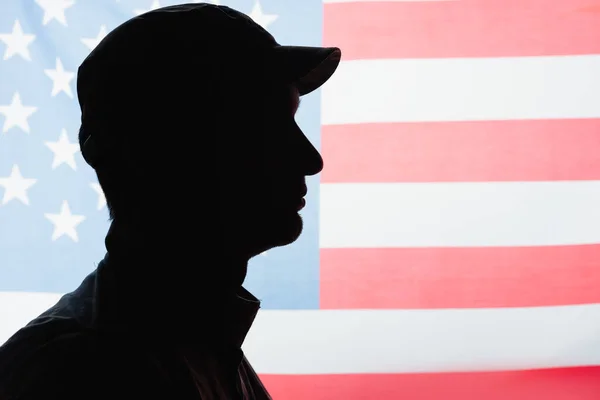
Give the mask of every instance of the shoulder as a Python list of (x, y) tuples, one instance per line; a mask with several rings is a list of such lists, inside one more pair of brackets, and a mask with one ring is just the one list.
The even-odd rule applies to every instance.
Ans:
[[(40, 345), (36, 345), (34, 350), (24, 353), (4, 354), (2, 362), (7, 367), (0, 371), (0, 398), (10, 400), (33, 400), (53, 398), (68, 400), (117, 398), (136, 382), (135, 376), (140, 375), (132, 372), (147, 369), (138, 353), (129, 349), (121, 341), (106, 337), (94, 332), (79, 332), (62, 334)], [(12, 369), (10, 363), (14, 363)]]
[[(44, 397), (57, 398), (72, 398), (69, 394), (75, 384), (85, 385), (93, 382), (98, 371), (96, 366), (101, 356), (95, 345), (97, 340), (94, 336), (84, 333), (70, 333), (60, 335), (43, 343), (28, 342), (24, 340), (18, 346), (14, 346), (4, 349), (1, 362), (3, 367), (0, 373), (0, 397), (10, 399), (36, 399)], [(27, 344), (32, 347), (26, 349)]]

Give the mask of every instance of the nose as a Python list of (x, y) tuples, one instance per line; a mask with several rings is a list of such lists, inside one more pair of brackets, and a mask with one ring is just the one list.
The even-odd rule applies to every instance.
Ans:
[(323, 158), (317, 149), (309, 142), (310, 147), (307, 151), (306, 170), (306, 175), (308, 176), (315, 175), (319, 173), (323, 170), (324, 164)]
[(324, 164), (323, 158), (319, 152), (308, 139), (306, 136), (302, 135), (302, 139), (298, 153), (299, 157), (297, 161), (298, 165), (301, 169), (302, 174), (306, 176), (310, 176), (315, 175), (319, 173), (323, 170)]

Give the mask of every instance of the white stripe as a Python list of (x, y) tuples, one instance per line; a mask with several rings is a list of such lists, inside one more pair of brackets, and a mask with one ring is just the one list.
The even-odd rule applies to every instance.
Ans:
[(320, 244), (321, 248), (380, 247), (412, 247), (515, 246), (563, 245), (600, 243), (600, 181), (556, 181), (549, 182), (426, 183), (356, 184), (321, 184), (320, 195)]
[(574, 118), (595, 118), (600, 116), (600, 55), (595, 55), (578, 56), (502, 58), (357, 60), (342, 62), (338, 70), (322, 88), (322, 120), (324, 124), (340, 124), (380, 122), (487, 120)]
[(25, 325), (31, 320), (37, 316), (57, 302), (61, 296), (60, 294), (52, 293), (11, 292), (4, 292), (0, 291), (0, 344), (3, 343), (19, 329)]
[(257, 371), (261, 373), (304, 374), (430, 372), (520, 369), (600, 364), (600, 305), (582, 306), (511, 309), (433, 310), (345, 310), (295, 311), (262, 311), (245, 342), (245, 352)]
[[(554, 307), (456, 310), (261, 310), (244, 344), (244, 351), (255, 368), (260, 373), (301, 374), (431, 372), (520, 369), (590, 365), (600, 365), (600, 305)], [(56, 302), (60, 295), (53, 294), (0, 293), (1, 343), (25, 323)]]

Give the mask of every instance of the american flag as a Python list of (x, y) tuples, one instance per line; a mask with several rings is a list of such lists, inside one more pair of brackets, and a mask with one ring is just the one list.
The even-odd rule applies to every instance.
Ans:
[[(600, 14), (599, 0), (397, 0), (393, 1), (297, 0), (233, 0), (220, 2), (250, 15), (284, 44), (341, 46), (344, 60), (334, 77), (319, 91), (304, 98), (298, 117), (300, 126), (323, 154), (326, 167), (320, 176), (310, 180), (303, 236), (295, 243), (252, 259), (246, 285), (264, 304), (243, 348), (276, 400), (326, 399), (597, 400), (600, 396)], [(106, 33), (134, 15), (175, 2), (154, 0), (1, 0), (0, 17), (0, 342), (78, 285), (103, 256), (108, 214), (95, 175), (82, 159), (76, 140), (80, 116), (74, 88), (77, 66)]]

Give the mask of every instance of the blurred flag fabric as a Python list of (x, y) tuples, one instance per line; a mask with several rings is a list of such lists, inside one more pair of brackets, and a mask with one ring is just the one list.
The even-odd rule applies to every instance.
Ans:
[[(233, 0), (220, 2), (247, 13), (276, 36), (281, 43), (340, 46), (344, 59), (336, 75), (321, 90), (305, 98), (297, 120), (326, 159), (322, 175), (310, 179), (305, 233), (296, 243), (253, 258), (246, 286), (263, 301), (263, 308), (243, 348), (275, 399), (424, 399), (597, 400), (600, 396), (600, 9), (599, 0), (449, 0), (445, 1)], [(73, 290), (103, 256), (108, 217), (105, 202), (92, 170), (84, 163), (76, 143), (80, 117), (75, 90), (76, 70), (81, 61), (107, 32), (136, 14), (175, 2), (154, 0), (1, 0), (0, 13), (0, 343), (67, 292)], [(177, 196), (179, 191), (159, 181), (153, 196)]]

